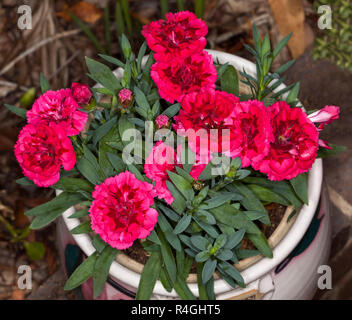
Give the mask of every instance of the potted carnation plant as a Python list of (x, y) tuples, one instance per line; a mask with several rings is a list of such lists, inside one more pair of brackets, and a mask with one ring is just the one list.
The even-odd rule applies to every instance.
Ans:
[[(18, 183), (54, 188), (58, 193), (56, 198), (27, 212), (33, 218), (31, 229), (43, 228), (64, 213), (64, 221), (88, 257), (70, 276), (64, 288), (70, 290), (93, 278), (94, 298), (100, 297), (110, 276), (117, 278), (131, 291), (136, 290), (136, 299), (150, 299), (155, 293), (165, 297), (177, 296), (183, 299), (215, 299), (218, 294), (232, 288), (246, 288), (256, 276), (246, 273), (249, 266), (256, 264), (261, 276), (275, 258), (284, 260), (303, 236), (312, 220), (320, 196), (321, 184), (321, 161), (317, 159), (340, 149), (318, 138), (325, 125), (338, 118), (339, 108), (331, 105), (307, 114), (297, 99), (299, 84), (285, 87), (280, 74), (288, 69), (292, 61), (270, 74), (272, 62), (289, 40), (288, 35), (272, 51), (268, 34), (261, 40), (257, 28), (253, 26), (254, 48), (247, 47), (255, 60), (255, 65), (235, 56), (205, 50), (207, 26), (191, 12), (168, 13), (165, 20), (155, 21), (144, 27), (142, 33), (146, 41), (135, 56), (125, 35), (120, 38), (124, 61), (109, 56), (100, 57), (120, 68), (113, 72), (101, 62), (86, 58), (90, 77), (100, 85), (92, 88), (75, 82), (71, 88), (52, 91), (43, 76), (41, 82), (43, 93), (26, 113), (13, 106), (7, 107), (27, 119), (28, 124), (22, 129), (15, 147), (15, 154), (25, 176)], [(272, 249), (285, 238), (289, 244), (285, 251)], [(263, 269), (257, 263), (261, 258)], [(151, 52), (146, 56), (148, 46)]]

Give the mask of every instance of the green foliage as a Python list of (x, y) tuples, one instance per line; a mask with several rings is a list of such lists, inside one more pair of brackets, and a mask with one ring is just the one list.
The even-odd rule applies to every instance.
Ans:
[(347, 70), (352, 71), (352, 31), (351, 27), (352, 5), (351, 1), (341, 0), (315, 0), (314, 5), (315, 9), (322, 5), (330, 5), (332, 10), (332, 18), (331, 20), (332, 24), (331, 29), (324, 29), (316, 39), (313, 54), (313, 59), (328, 59), (340, 67)]

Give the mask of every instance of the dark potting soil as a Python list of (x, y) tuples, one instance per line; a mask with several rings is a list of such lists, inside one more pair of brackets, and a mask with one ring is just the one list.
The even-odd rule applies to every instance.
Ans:
[[(270, 218), (271, 224), (269, 227), (259, 223), (258, 225), (267, 238), (269, 238), (280, 223), (286, 211), (286, 207), (275, 203), (265, 206), (268, 212)], [(145, 264), (148, 259), (148, 254), (143, 247), (139, 241), (135, 241), (133, 245), (125, 250), (125, 254), (134, 260), (140, 263)], [(242, 242), (242, 249), (247, 249), (249, 250), (256, 249), (249, 239), (245, 238)], [(191, 269), (191, 273), (196, 273), (196, 265), (195, 262)]]

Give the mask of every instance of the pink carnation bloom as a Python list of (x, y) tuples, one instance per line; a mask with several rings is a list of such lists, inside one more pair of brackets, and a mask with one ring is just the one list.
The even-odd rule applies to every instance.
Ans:
[(136, 239), (145, 239), (153, 229), (158, 219), (158, 214), (156, 210), (150, 207), (154, 204), (154, 197), (153, 186), (149, 183), (140, 181), (130, 171), (125, 171), (113, 177), (108, 178), (101, 184), (96, 186), (93, 193), (93, 201), (89, 210), (90, 214), (92, 229), (106, 242), (112, 247), (122, 250), (131, 246)]
[(71, 170), (74, 166), (76, 162), (76, 158), (71, 141), (61, 127), (53, 123), (48, 125), (40, 123), (36, 125), (29, 124), (24, 127), (20, 133), (15, 148), (15, 156), (21, 167), (25, 176), (32, 180), (37, 185), (43, 187), (47, 187), (56, 183), (60, 177), (60, 169), (62, 165), (65, 170)]
[(181, 102), (184, 96), (189, 93), (200, 90), (202, 88), (215, 88), (215, 84), (217, 77), (216, 67), (214, 66), (212, 56), (205, 52), (192, 55), (185, 59), (175, 58), (167, 62), (156, 62), (151, 68), (151, 77), (158, 87), (160, 96), (167, 101), (171, 103), (175, 101)]
[[(326, 125), (339, 118), (339, 116), (340, 108), (335, 106), (325, 106), (325, 107), (307, 116), (314, 123), (320, 123), (319, 128), (318, 126), (318, 131), (322, 131)], [(332, 149), (331, 148), (328, 144), (328, 142), (323, 140), (319, 139), (319, 145), (328, 149)]]
[(133, 95), (131, 90), (124, 88), (125, 89), (121, 89), (118, 94), (119, 101), (124, 108), (127, 108), (131, 103), (133, 99)]
[(272, 132), (270, 120), (270, 114), (265, 106), (262, 102), (254, 100), (250, 100), (248, 101), (237, 103), (232, 113), (233, 123), (233, 128), (231, 131), (231, 139), (232, 145), (236, 146), (236, 150), (231, 150), (230, 155), (231, 157), (235, 157), (239, 156), (241, 159), (242, 167), (246, 167), (252, 164), (254, 168), (256, 167), (255, 163), (263, 159), (269, 153), (270, 144), (274, 139)]
[(159, 199), (164, 199), (170, 205), (174, 200), (174, 199), (167, 187), (166, 183), (169, 179), (167, 171), (176, 172), (175, 167), (177, 163), (177, 157), (175, 152), (173, 148), (160, 141), (153, 147), (152, 151), (147, 158), (145, 163), (144, 168), (145, 173), (148, 178), (152, 179), (155, 184), (154, 188)]
[(177, 132), (177, 134), (183, 136), (187, 134), (190, 148), (195, 152), (202, 155), (206, 155), (210, 152), (228, 152), (230, 147), (230, 136), (233, 123), (231, 116), (232, 112), (239, 101), (239, 99), (233, 95), (228, 93), (207, 88), (203, 88), (198, 92), (193, 92), (185, 96), (181, 103), (181, 109), (178, 116), (174, 116), (175, 123), (174, 128)]
[(155, 120), (157, 128), (160, 129), (164, 128), (168, 128), (170, 124), (169, 119), (166, 115), (161, 114), (161, 115), (158, 116)]
[(289, 180), (304, 172), (310, 170), (317, 156), (318, 146), (318, 131), (312, 122), (308, 119), (306, 114), (299, 108), (291, 108), (286, 102), (279, 101), (268, 108), (271, 113), (271, 123), (275, 140), (270, 145), (270, 149), (267, 156), (256, 164), (256, 168), (261, 172), (267, 174), (270, 180), (281, 180), (285, 179)]
[(72, 93), (73, 97), (79, 105), (85, 105), (89, 104), (90, 101), (92, 96), (92, 92), (90, 91), (89, 86), (84, 84), (78, 83), (72, 83)]
[(208, 30), (206, 25), (202, 20), (197, 18), (195, 14), (187, 11), (166, 14), (166, 20), (153, 21), (149, 24), (144, 26), (141, 34), (146, 38), (149, 48), (156, 53), (154, 56), (157, 61), (168, 61), (177, 57), (182, 57), (184, 58), (193, 54), (201, 52), (204, 48), (206, 44), (206, 40), (204, 36), (207, 34)]
[(88, 118), (87, 114), (79, 110), (79, 106), (73, 97), (71, 89), (62, 89), (57, 91), (48, 91), (39, 97), (34, 103), (32, 109), (27, 112), (28, 123), (35, 125), (42, 123), (48, 124), (53, 122), (61, 126), (65, 131), (68, 136), (73, 136), (79, 134), (83, 129)]

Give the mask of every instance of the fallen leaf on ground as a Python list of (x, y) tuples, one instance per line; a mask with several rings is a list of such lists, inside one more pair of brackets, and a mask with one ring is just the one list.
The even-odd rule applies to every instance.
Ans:
[(304, 8), (303, 7), (302, 0), (269, 0), (270, 7), (273, 13), (276, 24), (279, 31), (282, 36), (285, 36), (291, 32), (293, 33), (288, 45), (293, 58), (296, 59), (305, 51), (306, 47), (306, 40), (304, 20), (305, 20)]
[(12, 294), (11, 299), (14, 300), (24, 300), (24, 290), (16, 289), (12, 292)]
[(66, 4), (63, 11), (57, 13), (57, 17), (58, 16), (64, 19), (68, 22), (70, 22), (71, 18), (67, 12), (67, 10), (71, 12), (83, 21), (87, 23), (89, 23), (93, 24), (99, 20), (104, 14), (103, 11), (96, 7), (94, 4), (83, 1), (81, 1), (70, 7), (69, 8)]

